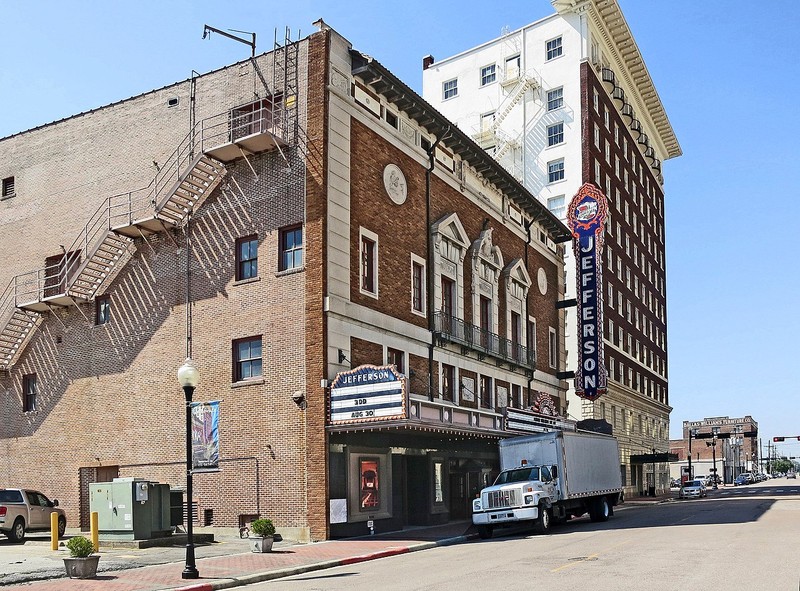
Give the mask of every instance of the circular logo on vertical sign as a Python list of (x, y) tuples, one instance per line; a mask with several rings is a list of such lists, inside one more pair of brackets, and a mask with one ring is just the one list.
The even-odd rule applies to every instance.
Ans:
[(383, 179), (385, 190), (393, 202), (398, 205), (402, 205), (406, 201), (407, 195), (407, 189), (406, 180), (402, 171), (396, 164), (387, 164), (383, 173)]

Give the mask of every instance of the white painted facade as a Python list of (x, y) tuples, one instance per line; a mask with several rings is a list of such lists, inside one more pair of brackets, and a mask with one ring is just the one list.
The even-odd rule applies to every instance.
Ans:
[[(593, 130), (582, 130), (581, 65), (588, 61), (599, 77), (605, 67), (613, 71), (617, 85), (624, 93), (625, 108), (631, 110), (650, 142), (646, 146), (633, 143), (644, 155), (647, 147), (654, 149), (653, 172), (662, 185), (661, 162), (680, 154), (680, 148), (643, 60), (616, 0), (552, 0), (557, 13), (449, 58), (432, 62), (423, 71), (423, 97), (493, 155), (555, 214), (564, 221), (570, 201), (585, 180), (591, 180), (592, 172), (582, 172)], [(639, 427), (640, 437), (629, 446), (622, 443), (623, 461), (628, 455), (649, 452), (651, 447), (666, 448), (670, 407), (610, 380), (609, 395), (594, 403), (579, 399), (574, 393), (574, 381), (569, 379), (568, 410), (571, 419), (604, 418), (606, 405), (620, 408), (622, 419), (614, 428), (628, 434), (635, 432), (634, 424), (648, 423), (650, 429)], [(558, 367), (574, 371), (577, 361), (577, 323), (575, 307), (566, 309), (566, 357)], [(570, 249), (566, 258), (566, 299), (575, 298), (575, 262)], [(548, 142), (548, 128), (563, 123), (563, 142)], [(563, 160), (563, 179), (551, 180), (549, 167)], [(667, 485), (668, 468), (664, 465), (657, 486)], [(554, 106), (552, 99), (561, 88), (563, 104)], [(560, 38), (560, 55), (547, 55), (552, 50)], [(612, 346), (614, 356), (622, 357), (622, 350)], [(623, 103), (614, 103), (622, 115)], [(489, 80), (493, 65), (496, 79)], [(451, 97), (454, 79), (457, 93)], [(515, 59), (519, 55), (519, 72)], [(447, 82), (448, 99), (444, 93)]]

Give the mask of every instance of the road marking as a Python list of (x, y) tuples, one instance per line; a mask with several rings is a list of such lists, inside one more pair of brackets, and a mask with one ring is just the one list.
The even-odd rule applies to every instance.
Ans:
[(598, 552), (594, 554), (575, 560), (574, 559), (570, 562), (562, 565), (551, 570), (550, 572), (558, 572), (562, 570), (585, 562), (592, 561), (596, 560), (601, 554), (606, 553), (614, 549), (624, 545), (630, 543), (630, 541), (626, 541), (619, 544), (610, 547), (603, 552)]

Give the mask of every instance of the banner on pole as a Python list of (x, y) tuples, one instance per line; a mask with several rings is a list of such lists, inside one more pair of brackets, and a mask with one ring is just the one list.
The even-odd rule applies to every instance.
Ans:
[(214, 471), (219, 469), (219, 401), (211, 401), (209, 402), (196, 402), (191, 404), (192, 422), (192, 471)]

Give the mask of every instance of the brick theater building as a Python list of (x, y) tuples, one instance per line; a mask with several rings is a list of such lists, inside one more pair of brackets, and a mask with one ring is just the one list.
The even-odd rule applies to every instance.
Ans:
[(206, 74), (0, 139), (0, 230), (4, 247), (0, 252), (0, 392), (4, 419), (0, 428), (1, 484), (32, 486), (60, 499), (71, 525), (88, 525), (90, 483), (132, 476), (183, 488), (186, 481), (184, 398), (175, 374), (185, 357), (192, 357), (202, 376), (193, 399), (218, 403), (219, 419), (210, 432), (220, 457), (195, 474), (191, 516), (198, 525), (238, 527), (259, 515), (273, 519), (282, 535), (309, 541), (469, 517), (471, 497), (498, 469), (496, 440), (514, 434), (575, 426), (565, 418), (567, 384), (557, 373), (564, 365), (564, 253), (571, 234), (561, 221), (465, 134), (372, 58), (353, 50), (345, 39), (319, 21), (319, 31), (302, 40), (285, 39), (275, 50)]
[[(580, 336), (587, 330), (575, 306), (567, 309), (566, 334), (567, 358), (558, 371), (569, 380), (568, 414), (575, 419), (608, 420), (621, 446), (620, 470), (626, 495), (668, 489), (668, 428), (671, 409), (668, 389), (664, 188), (663, 162), (681, 154), (680, 146), (639, 48), (616, 0), (551, 0), (555, 13), (438, 62), (429, 56), (423, 60), (423, 97), (468, 133), (558, 216), (566, 221), (572, 200), (587, 182), (601, 192), (608, 209), (599, 238), (603, 246), (598, 263), (601, 348), (599, 375), (607, 377), (607, 389), (589, 397), (576, 388), (571, 378), (582, 365)], [(575, 300), (578, 294), (575, 256), (567, 251), (567, 300)]]

